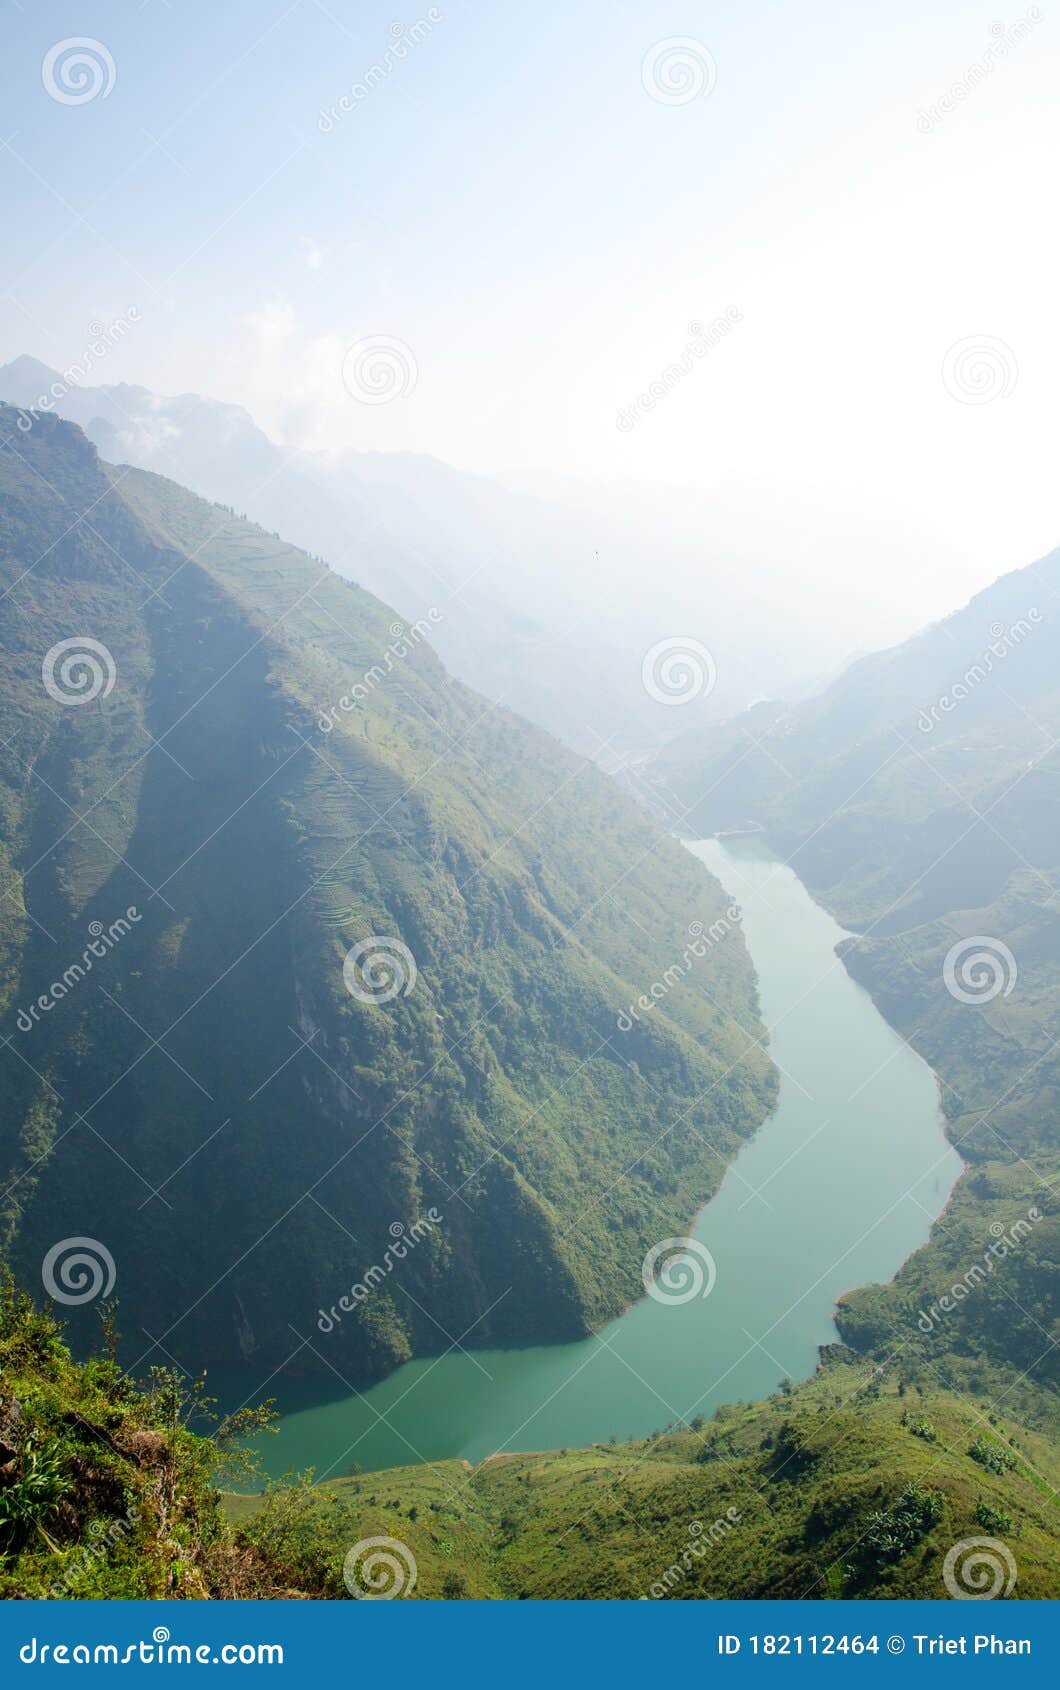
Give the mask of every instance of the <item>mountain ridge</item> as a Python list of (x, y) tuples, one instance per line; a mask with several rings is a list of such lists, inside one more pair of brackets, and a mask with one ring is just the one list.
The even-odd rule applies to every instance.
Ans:
[[(131, 1341), (206, 1359), (341, 1370), (364, 1380), (438, 1344), (581, 1336), (639, 1293), (643, 1249), (691, 1220), (775, 1094), (743, 939), (715, 948), (710, 965), (725, 1011), (690, 984), (647, 1026), (619, 1035), (617, 1013), (679, 953), (693, 919), (710, 926), (728, 900), (692, 856), (657, 833), (601, 773), (507, 711), (474, 698), (382, 603), (283, 542), (149, 472), (108, 468), (73, 424), (38, 416), (27, 434), (1, 409), (4, 687), (3, 817), (5, 904), (0, 970), (3, 985), (7, 1249), (26, 1284), (57, 1239), (94, 1236), (115, 1256)], [(408, 1271), (352, 1313), (323, 1357), (308, 1324), (430, 1209), (446, 1218), (409, 1257)], [(105, 647), (94, 696), (78, 704), (42, 686), (41, 661), (78, 634)], [(139, 916), (74, 992), (52, 992), (96, 921), (107, 931), (132, 907)], [(56, 1001), (24, 1032), (16, 1015), (50, 993)], [(400, 983), (380, 1002), (376, 963)], [(404, 651), (379, 680), (384, 653)], [(363, 974), (348, 953), (367, 945)]]
[(398, 609), (411, 623), (440, 609), (435, 643), (451, 672), (486, 696), (506, 702), (580, 751), (607, 758), (653, 747), (674, 734), (677, 716), (642, 685), (642, 663), (654, 641), (676, 636), (706, 644), (717, 660), (714, 689), (688, 703), (693, 715), (736, 708), (766, 688), (800, 684), (836, 661), (843, 648), (837, 636), (819, 641), (820, 656), (791, 649), (786, 616), (770, 594), (749, 594), (721, 551), (715, 554), (701, 513), (690, 515), (684, 537), (660, 533), (656, 513), (601, 509), (457, 468), (434, 456), (355, 450), (321, 454), (282, 446), (271, 440), (244, 408), (195, 394), (166, 397), (133, 384), (94, 387), (72, 380), (25, 356), (0, 367), (0, 399), (30, 407), (56, 385), (55, 411), (84, 427), (105, 458), (169, 474), (202, 496), (228, 505), (321, 557)]

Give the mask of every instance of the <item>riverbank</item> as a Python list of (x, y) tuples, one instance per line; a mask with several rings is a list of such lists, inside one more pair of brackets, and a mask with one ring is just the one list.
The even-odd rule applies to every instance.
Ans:
[[(781, 1078), (776, 1110), (729, 1165), (718, 1191), (695, 1220), (685, 1258), (672, 1274), (672, 1294), (646, 1297), (589, 1338), (571, 1344), (477, 1351), (457, 1332), (447, 1352), (413, 1360), (367, 1392), (314, 1381), (271, 1380), (281, 1413), (280, 1434), (261, 1443), (269, 1472), (315, 1467), (318, 1478), (421, 1461), (470, 1459), (507, 1451), (587, 1446), (613, 1437), (644, 1436), (667, 1421), (711, 1413), (720, 1403), (764, 1397), (785, 1377), (806, 1378), (815, 1370), (820, 1346), (835, 1340), (835, 1301), (849, 1286), (889, 1278), (927, 1235), (931, 1218), (940, 1211), (961, 1164), (943, 1134), (934, 1075), (886, 1023), (834, 955), (844, 933), (759, 838), (689, 845), (729, 892), (757, 968), (762, 1008)], [(705, 946), (689, 979), (711, 1001), (711, 946)]]

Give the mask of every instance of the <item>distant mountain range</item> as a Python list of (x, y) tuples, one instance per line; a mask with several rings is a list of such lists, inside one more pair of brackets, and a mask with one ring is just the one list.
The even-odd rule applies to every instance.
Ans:
[(660, 797), (669, 782), (691, 829), (702, 832), (764, 823), (796, 858), (797, 871), (813, 886), (826, 891), (843, 919), (896, 932), (964, 903), (968, 908), (997, 894), (1009, 873), (1020, 869), (1020, 852), (1053, 866), (1056, 835), (1048, 816), (1056, 792), (1054, 728), (1060, 721), (1060, 555), (1060, 550), (1030, 566), (1007, 574), (957, 612), (901, 645), (856, 661), (818, 695), (793, 707), (765, 703), (707, 732), (695, 727), (664, 750), (653, 767)]
[[(116, 1270), (123, 1332), (134, 1354), (294, 1367), (371, 1379), (412, 1354), (480, 1343), (581, 1335), (640, 1293), (644, 1250), (687, 1225), (774, 1097), (748, 956), (737, 928), (711, 949), (711, 994), (678, 980), (651, 1017), (620, 1031), (619, 1017), (726, 908), (719, 886), (591, 763), (449, 677), (418, 626), (302, 551), (153, 473), (107, 466), (73, 423), (0, 407), (0, 1143), (3, 1249), (24, 1284), (54, 1290), (63, 1246), (96, 1240)], [(64, 1295), (73, 1322), (92, 1317)], [(390, 1281), (393, 1252), (409, 1257)], [(353, 1291), (371, 1273), (372, 1297)]]
[[(858, 661), (818, 696), (792, 708), (764, 704), (715, 729), (680, 737), (643, 774), (641, 787), (688, 834), (760, 827), (816, 894), (855, 935), (841, 947), (844, 963), (938, 1074), (951, 1137), (972, 1165), (933, 1232), (931, 1244), (905, 1264), (894, 1285), (851, 1294), (839, 1327), (859, 1348), (894, 1346), (946, 1356), (947, 1381), (956, 1373), (979, 1389), (990, 1363), (1010, 1369), (1003, 1388), (1011, 1401), (1030, 1381), (1060, 1388), (1060, 860), (1060, 550), (1006, 575), (953, 615), (900, 646)], [(1021, 1246), (990, 1267), (990, 1284), (928, 1333), (917, 1327), (917, 1316), (1032, 1207), (1038, 1217)]]
[[(316, 454), (285, 449), (268, 438), (243, 409), (191, 393), (167, 399), (139, 386), (75, 386), (34, 358), (23, 356), (0, 368), (0, 399), (20, 407), (45, 407), (79, 424), (107, 460), (165, 473), (208, 499), (219, 501), (328, 561), (338, 573), (377, 594), (412, 622), (437, 611), (432, 641), (452, 673), (492, 699), (498, 699), (609, 767), (624, 757), (655, 749), (694, 717), (730, 715), (760, 696), (790, 696), (836, 666), (849, 649), (840, 635), (810, 630), (797, 644), (790, 639), (790, 614), (798, 589), (761, 565), (753, 575), (712, 544), (699, 511), (667, 525), (665, 497), (653, 502), (578, 499), (573, 488), (544, 497), (416, 455), (359, 452)], [(682, 709), (674, 710), (646, 690), (641, 677), (645, 654), (660, 641), (692, 639), (712, 653), (716, 685)]]

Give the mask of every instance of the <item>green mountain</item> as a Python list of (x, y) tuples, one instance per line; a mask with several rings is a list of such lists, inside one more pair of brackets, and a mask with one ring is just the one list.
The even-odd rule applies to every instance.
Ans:
[(763, 824), (793, 858), (801, 877), (826, 895), (845, 923), (889, 933), (907, 930), (958, 908), (981, 908), (998, 897), (1010, 875), (1028, 864), (1048, 872), (1055, 863), (1055, 831), (1050, 829), (1056, 724), (1060, 718), (1060, 557), (1058, 550), (1036, 564), (1003, 577), (958, 612), (902, 645), (855, 662), (820, 695), (790, 708), (764, 703), (714, 730), (683, 736), (658, 757), (651, 775), (656, 794), (685, 816), (685, 832), (709, 832)]
[(687, 736), (662, 757), (649, 776), (652, 796), (689, 833), (760, 826), (822, 901), (854, 934), (841, 948), (842, 961), (938, 1074), (951, 1138), (970, 1166), (926, 1246), (907, 1262), (892, 1285), (851, 1293), (840, 1312), (839, 1328), (850, 1342), (881, 1356), (897, 1349), (949, 1381), (994, 1394), (1056, 1430), (1060, 1384), (1060, 1231), (1055, 1193), (1060, 1166), (1060, 551), (1006, 576), (960, 611), (904, 645), (857, 662), (819, 696), (791, 709), (762, 705), (714, 734)]
[[(738, 935), (712, 953), (714, 1002), (679, 984), (646, 1022), (620, 1034), (617, 1015), (683, 954), (692, 924), (716, 921), (726, 901), (712, 879), (593, 767), (450, 679), (430, 649), (428, 623), (408, 627), (378, 600), (270, 534), (146, 471), (104, 465), (77, 426), (0, 407), (0, 1143), (3, 1249), (21, 1284), (56, 1295), (82, 1344), (94, 1317), (85, 1290), (117, 1295), (129, 1360), (249, 1361), (262, 1379), (280, 1365), (375, 1378), (410, 1355), (462, 1344), (580, 1336), (640, 1293), (644, 1250), (687, 1225), (774, 1097), (748, 958)], [(322, 1354), (317, 1310), (338, 1311)]]

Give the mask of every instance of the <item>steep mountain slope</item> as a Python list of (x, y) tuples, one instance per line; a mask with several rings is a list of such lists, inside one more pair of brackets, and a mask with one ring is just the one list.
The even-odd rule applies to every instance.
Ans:
[[(644, 1249), (686, 1224), (773, 1098), (749, 962), (737, 931), (711, 951), (710, 998), (690, 982), (672, 990), (651, 1021), (619, 1034), (615, 1019), (723, 909), (720, 887), (590, 765), (449, 679), (418, 628), (306, 555), (153, 474), (108, 468), (74, 425), (0, 409), (0, 763), (3, 1217), (7, 1250), (24, 1284), (44, 1285), (83, 1323), (85, 1275), (50, 1253), (65, 1241), (95, 1241), (100, 1285), (114, 1266), (130, 1360), (161, 1347), (191, 1364), (242, 1355), (265, 1375), (284, 1362), (364, 1380), (415, 1352), (486, 1341), (579, 1335), (639, 1293)], [(347, 1299), (324, 1349), (315, 1314)], [(349, 1294), (370, 1274), (373, 1294)]]
[[(582, 751), (607, 759), (600, 742), (613, 741), (611, 755), (659, 746), (694, 714), (737, 710), (763, 691), (807, 681), (836, 663), (849, 648), (838, 631), (792, 646), (778, 582), (764, 591), (715, 548), (698, 509), (661, 537), (656, 511), (584, 509), (572, 496), (539, 497), (418, 455), (347, 451), (325, 455), (288, 449), (268, 438), (243, 409), (192, 393), (168, 398), (129, 384), (96, 387), (65, 380), (36, 359), (21, 357), (0, 368), (0, 399), (26, 408), (42, 404), (83, 427), (106, 459), (161, 472), (328, 559), (337, 572), (380, 596), (412, 622), (436, 610), (433, 643), (451, 672), (488, 697), (501, 700)], [(641, 684), (644, 653), (660, 639), (690, 636), (708, 645), (717, 663), (715, 691), (680, 711), (670, 709)]]
[[(844, 963), (939, 1074), (951, 1137), (977, 1171), (965, 1177), (927, 1246), (906, 1265), (893, 1288), (853, 1294), (839, 1324), (851, 1340), (880, 1347), (899, 1342), (936, 1356), (952, 1350), (947, 1366), (1019, 1393), (1031, 1381), (1055, 1391), (1060, 1381), (1060, 1259), (1054, 1227), (1033, 1221), (1000, 1261), (992, 1257), (985, 1225), (1000, 1194), (1009, 1202), (998, 1236), (1008, 1237), (1013, 1208), (1038, 1215), (1060, 1167), (1060, 551), (1003, 578), (961, 611), (897, 649), (862, 660), (817, 698), (790, 710), (761, 707), (709, 737), (686, 740), (669, 749), (649, 777), (654, 798), (689, 832), (760, 825), (818, 895), (856, 935), (841, 948)], [(957, 1282), (963, 1287), (926, 1329), (918, 1322)], [(975, 1269), (974, 1296), (962, 1281)]]
[[(889, 931), (915, 925), (947, 909), (990, 902), (1019, 861), (1019, 852), (1048, 851), (1052, 729), (1060, 716), (1060, 554), (1059, 550), (1034, 565), (1005, 576), (961, 610), (902, 645), (857, 661), (818, 696), (794, 708), (764, 704), (706, 735), (685, 736), (659, 757), (654, 774), (672, 785), (692, 831), (765, 823), (798, 855), (800, 875), (828, 890), (843, 918), (858, 926), (870, 920)], [(975, 826), (977, 810), (1013, 836), (1007, 845), (989, 825)]]

